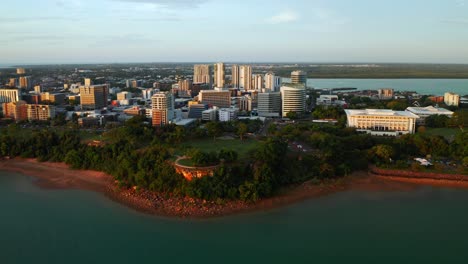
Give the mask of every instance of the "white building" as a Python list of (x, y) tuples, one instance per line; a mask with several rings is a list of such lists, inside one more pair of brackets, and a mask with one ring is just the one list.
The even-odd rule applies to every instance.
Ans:
[(244, 90), (246, 91), (251, 90), (252, 86), (252, 67), (248, 65), (244, 65), (239, 67), (239, 88), (240, 90)]
[(427, 106), (429, 107), (409, 107), (405, 110), (419, 116), (417, 123), (420, 124), (424, 123), (424, 120), (428, 117), (432, 115), (445, 115), (451, 118), (454, 113), (453, 112), (443, 108), (436, 108), (432, 106)]
[(225, 67), (224, 63), (216, 63), (214, 66), (214, 86), (223, 88), (225, 85)]
[(260, 91), (264, 88), (264, 83), (263, 76), (259, 74), (255, 74), (257, 75), (253, 75), (253, 87), (251, 87), (255, 90)]
[(459, 106), (460, 100), (460, 95), (454, 93), (448, 92), (444, 94), (444, 103), (449, 106)]
[(172, 122), (174, 118), (174, 98), (171, 92), (159, 92), (154, 94), (152, 98), (152, 122), (153, 126), (159, 126), (168, 124)]
[(20, 93), (18, 89), (0, 89), (0, 103), (3, 103), (16, 102), (20, 100)]
[(413, 134), (415, 131), (416, 120), (420, 117), (408, 111), (396, 111), (385, 109), (373, 109), (351, 110), (345, 110), (347, 117), (347, 123), (348, 127), (353, 127), (360, 131), (366, 132), (375, 135), (386, 135), (395, 136), (405, 134)]
[(338, 106), (342, 106), (346, 105), (346, 102), (343, 100), (339, 100), (338, 96), (336, 95), (320, 95), (320, 97), (316, 99), (316, 104), (319, 105), (333, 106), (332, 105)]
[(285, 84), (281, 87), (282, 107), (282, 116), (285, 117), (290, 112), (294, 112), (300, 115), (304, 113), (306, 104), (306, 92), (304, 84)]
[(237, 116), (238, 110), (233, 108), (221, 108), (223, 109), (219, 109), (219, 121), (222, 122), (227, 122), (232, 121), (237, 119)]
[(217, 110), (215, 109), (209, 109), (202, 112), (202, 120), (205, 121), (216, 121), (217, 119)]
[(280, 90), (281, 84), (281, 77), (277, 76), (272, 72), (270, 72), (265, 74), (265, 88), (270, 90), (272, 92), (276, 92)]

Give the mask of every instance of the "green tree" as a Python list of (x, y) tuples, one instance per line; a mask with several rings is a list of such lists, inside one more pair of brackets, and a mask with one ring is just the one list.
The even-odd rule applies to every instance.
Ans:
[(217, 122), (208, 122), (205, 126), (207, 130), (209, 136), (213, 137), (214, 140), (221, 135), (223, 131), (222, 128), (221, 124)]
[(242, 122), (239, 122), (237, 126), (237, 134), (240, 138), (242, 141), (244, 138), (244, 137), (248, 130), (248, 128), (246, 124)]

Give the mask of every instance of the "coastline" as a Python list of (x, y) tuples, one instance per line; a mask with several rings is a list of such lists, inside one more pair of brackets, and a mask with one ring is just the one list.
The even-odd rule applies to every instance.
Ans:
[(370, 174), (366, 172), (356, 172), (349, 176), (341, 179), (330, 181), (318, 185), (308, 182), (285, 189), (279, 194), (273, 197), (262, 199), (254, 203), (248, 203), (240, 201), (229, 201), (219, 204), (215, 202), (187, 197), (179, 197), (160, 193), (156, 193), (144, 190), (124, 189), (118, 187), (113, 177), (102, 172), (87, 170), (73, 170), (63, 163), (41, 162), (34, 159), (16, 159), (0, 161), (0, 170), (18, 173), (34, 177), (38, 179), (36, 183), (40, 188), (52, 189), (84, 189), (104, 194), (109, 199), (141, 212), (160, 216), (184, 218), (208, 218), (260, 211), (265, 211), (297, 203), (312, 198), (320, 197), (347, 190), (376, 191), (390, 191), (413, 190), (422, 184), (431, 185), (468, 188), (468, 182), (461, 185), (456, 182), (427, 181), (419, 179), (400, 179), (396, 177), (383, 177)]

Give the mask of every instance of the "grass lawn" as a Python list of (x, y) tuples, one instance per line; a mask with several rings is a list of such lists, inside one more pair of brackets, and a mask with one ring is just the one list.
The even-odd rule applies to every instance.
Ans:
[(251, 139), (245, 139), (242, 141), (238, 139), (219, 139), (215, 140), (211, 139), (203, 139), (201, 140), (188, 141), (184, 143), (184, 147), (191, 147), (199, 149), (206, 152), (212, 152), (212, 151), (216, 152), (222, 149), (233, 150), (238, 152), (240, 159), (244, 158), (250, 151), (255, 150), (258, 145), (259, 145), (259, 141)]
[(431, 135), (439, 135), (444, 137), (449, 140), (455, 139), (454, 138), (457, 133), (461, 131), (459, 128), (426, 128), (426, 134)]
[(189, 159), (182, 159), (180, 160), (179, 160), (178, 164), (182, 165), (183, 166), (187, 166), (192, 167), (196, 165), (191, 161), (193, 160)]

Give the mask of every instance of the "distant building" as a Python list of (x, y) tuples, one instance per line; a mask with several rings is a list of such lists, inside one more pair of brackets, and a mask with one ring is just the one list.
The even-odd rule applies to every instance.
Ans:
[(317, 105), (334, 106), (345, 106), (346, 104), (346, 102), (342, 100), (339, 100), (338, 96), (336, 95), (320, 95), (320, 97), (316, 99), (316, 103)]
[(27, 112), (28, 120), (33, 120), (46, 121), (55, 117), (55, 106), (48, 105), (44, 105), (28, 104), (27, 107)]
[(215, 109), (207, 109), (209, 110), (204, 110), (202, 113), (202, 118), (200, 118), (204, 121), (216, 121), (217, 119), (217, 110)]
[(251, 90), (252, 88), (252, 67), (249, 65), (244, 65), (239, 67), (239, 89), (246, 91)]
[(240, 69), (238, 65), (232, 65), (231, 72), (231, 83), (233, 88), (239, 88), (240, 86), (240, 78), (239, 80), (240, 74)]
[(93, 85), (93, 83), (91, 79), (89, 78), (85, 78), (84, 81), (84, 86), (87, 87), (91, 87), (89, 86)]
[(293, 112), (298, 113), (296, 114), (301, 115), (304, 113), (306, 104), (306, 95), (305, 86), (301, 83), (296, 84), (292, 84), (284, 83), (280, 90), (281, 90), (282, 104), (282, 117), (286, 117), (288, 113)]
[(211, 87), (212, 82), (211, 67), (210, 65), (201, 65), (199, 64), (194, 66), (194, 70), (193, 81), (195, 83), (205, 83), (209, 85)]
[(249, 95), (246, 95), (239, 97), (238, 102), (238, 107), (240, 111), (252, 111), (253, 107), (253, 100), (251, 96)]
[(10, 118), (17, 121), (27, 120), (28, 119), (27, 108), (27, 103), (24, 101), (18, 101), (6, 103), (2, 103), (4, 104), (2, 105), (4, 117)]
[(183, 80), (179, 80), (178, 85), (179, 87), (178, 92), (178, 96), (181, 97), (187, 98), (191, 97), (191, 93), (193, 85), (193, 83), (191, 80), (187, 79), (181, 79)]
[(280, 90), (281, 84), (281, 77), (277, 76), (272, 72), (267, 72), (269, 73), (265, 74), (265, 88), (272, 92), (277, 92)]
[(219, 109), (219, 121), (222, 122), (227, 122), (232, 121), (237, 119), (237, 116), (238, 110), (233, 108), (223, 108)]
[(188, 117), (189, 118), (197, 119), (201, 119), (203, 115), (203, 111), (207, 110), (208, 108), (206, 104), (201, 104), (195, 103), (197, 104), (189, 104)]
[(32, 81), (30, 76), (23, 76), (19, 78), (19, 88), (26, 89), (31, 89), (32, 87)]
[(136, 106), (123, 110), (124, 113), (128, 115), (133, 116), (145, 115), (146, 113), (145, 109), (138, 106)]
[(133, 96), (131, 92), (123, 91), (125, 92), (121, 92), (117, 94), (117, 100), (129, 100), (133, 98)]
[(152, 122), (153, 126), (161, 126), (169, 124), (174, 118), (174, 98), (171, 92), (159, 92), (154, 94), (152, 98)]
[(263, 76), (259, 74), (255, 74), (257, 75), (253, 75), (253, 89), (259, 91), (261, 91), (264, 87), (264, 83)]
[(158, 89), (148, 88), (150, 89), (146, 89), (142, 90), (142, 98), (145, 100), (150, 100), (155, 93), (160, 91)]
[(198, 101), (204, 104), (207, 104), (211, 106), (215, 106), (221, 108), (229, 108), (231, 105), (231, 100), (230, 91), (225, 91), (205, 90), (201, 90), (198, 96)]
[(17, 68), (16, 72), (17, 72), (18, 75), (26, 74), (26, 70), (23, 68)]
[(305, 87), (307, 84), (307, 73), (303, 71), (293, 71), (291, 74), (291, 83), (294, 84), (303, 84)]
[(378, 89), (378, 96), (380, 100), (388, 100), (393, 98), (394, 96), (394, 90), (392, 89)]
[(444, 103), (449, 106), (457, 106), (458, 108), (460, 101), (460, 95), (454, 93), (448, 92), (444, 94)]
[(20, 100), (20, 93), (18, 89), (0, 89), (0, 103), (2, 103), (15, 102)]
[(222, 88), (225, 87), (225, 67), (224, 63), (216, 63), (214, 66), (214, 86)]
[(443, 108), (436, 108), (432, 106), (427, 106), (429, 107), (408, 107), (406, 110), (418, 116), (417, 123), (420, 124), (424, 124), (427, 117), (434, 115), (444, 115), (450, 117), (452, 117), (454, 113), (453, 112)]
[(444, 101), (444, 96), (431, 96), (429, 97), (428, 98), (428, 99), (435, 103), (443, 103)]
[(8, 84), (9, 87), (17, 87), (19, 86), (18, 79), (14, 78), (10, 78)]
[(208, 84), (202, 83), (193, 83), (192, 86), (192, 90), (191, 88), (190, 94), (192, 98), (198, 96), (200, 92), (200, 91), (205, 90), (210, 90), (210, 88)]
[(43, 92), (42, 91), (41, 86), (40, 85), (36, 85), (35, 87), (34, 85), (34, 92), (39, 93)]
[(279, 92), (271, 92), (269, 93), (259, 93), (258, 96), (258, 106), (257, 111), (259, 116), (264, 117), (279, 117), (281, 113), (281, 93)]
[(416, 120), (420, 117), (408, 111), (396, 111), (385, 109), (364, 109), (362, 110), (345, 110), (347, 117), (347, 123), (348, 127), (353, 127), (360, 131), (366, 132), (375, 135), (388, 135), (395, 136), (405, 134), (411, 134), (415, 133)]
[(65, 101), (66, 95), (63, 93), (54, 93), (44, 92), (46, 93), (41, 93), (41, 102), (43, 103), (48, 102), (54, 104), (60, 105), (65, 103)]
[(99, 109), (107, 107), (108, 93), (109, 95), (108, 86), (106, 85), (92, 85), (90, 86), (80, 86), (79, 90), (80, 92), (80, 96), (82, 109), (88, 110)]

